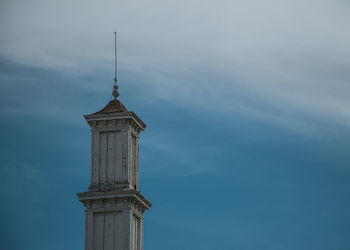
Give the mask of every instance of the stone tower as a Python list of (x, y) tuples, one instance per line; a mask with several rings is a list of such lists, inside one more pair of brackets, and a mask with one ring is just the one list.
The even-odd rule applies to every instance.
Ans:
[(79, 199), (85, 206), (85, 250), (142, 250), (143, 218), (143, 213), (151, 207), (151, 203), (139, 193), (139, 133), (144, 130), (146, 126), (142, 121), (134, 112), (128, 111), (118, 98), (119, 94), (115, 85), (114, 94), (115, 98), (111, 101), (101, 110), (95, 113), (84, 116), (91, 128), (91, 184), (89, 187), (89, 191), (77, 194)]

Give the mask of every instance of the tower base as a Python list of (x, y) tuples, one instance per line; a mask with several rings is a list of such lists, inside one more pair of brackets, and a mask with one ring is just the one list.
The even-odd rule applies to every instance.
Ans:
[(95, 192), (91, 191), (76, 194), (85, 207), (85, 250), (142, 250), (142, 239), (143, 213), (151, 207), (151, 203), (138, 192), (134, 189), (124, 189), (120, 190), (99, 191)]

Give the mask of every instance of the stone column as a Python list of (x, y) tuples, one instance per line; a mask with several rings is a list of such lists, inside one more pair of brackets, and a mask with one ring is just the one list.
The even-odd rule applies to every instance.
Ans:
[(105, 108), (93, 114), (84, 116), (91, 128), (91, 183), (87, 192), (77, 193), (79, 200), (85, 205), (85, 250), (142, 250), (142, 224), (144, 211), (151, 207), (151, 203), (139, 193), (139, 170), (138, 161), (139, 133), (144, 130), (146, 126), (142, 121), (135, 113), (127, 111), (123, 104), (117, 98), (107, 104)]

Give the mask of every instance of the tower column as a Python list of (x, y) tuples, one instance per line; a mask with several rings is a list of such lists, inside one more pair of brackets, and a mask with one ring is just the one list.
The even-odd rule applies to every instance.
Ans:
[(143, 216), (144, 212), (150, 208), (151, 204), (139, 191), (139, 151), (139, 133), (144, 130), (146, 126), (138, 116), (134, 112), (129, 112), (119, 100), (116, 98), (111, 101), (101, 110), (93, 114), (84, 116), (91, 128), (91, 183), (87, 192), (77, 193), (79, 200), (85, 205), (85, 250), (142, 250)]

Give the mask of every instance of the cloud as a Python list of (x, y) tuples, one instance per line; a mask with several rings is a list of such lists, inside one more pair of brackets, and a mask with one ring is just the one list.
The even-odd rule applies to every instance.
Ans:
[[(298, 132), (309, 133), (319, 127), (328, 126), (328, 122), (347, 127), (350, 120), (349, 84), (350, 36), (347, 30), (349, 5), (343, 1), (279, 1), (275, 0), (257, 1), (183, 1), (141, 1), (135, 2), (107, 1), (99, 2), (91, 1), (59, 2), (38, 0), (34, 1), (6, 1), (2, 10), (1, 46), (0, 53), (7, 58), (28, 65), (79, 75), (93, 74), (104, 79), (113, 73), (113, 30), (117, 27), (119, 34), (119, 77), (121, 86), (133, 80), (136, 89), (145, 90), (144, 97), (154, 98), (180, 104), (201, 112), (218, 112), (232, 117), (238, 112)], [(93, 84), (87, 85), (81, 81), (76, 81), (80, 88), (94, 88)]]

